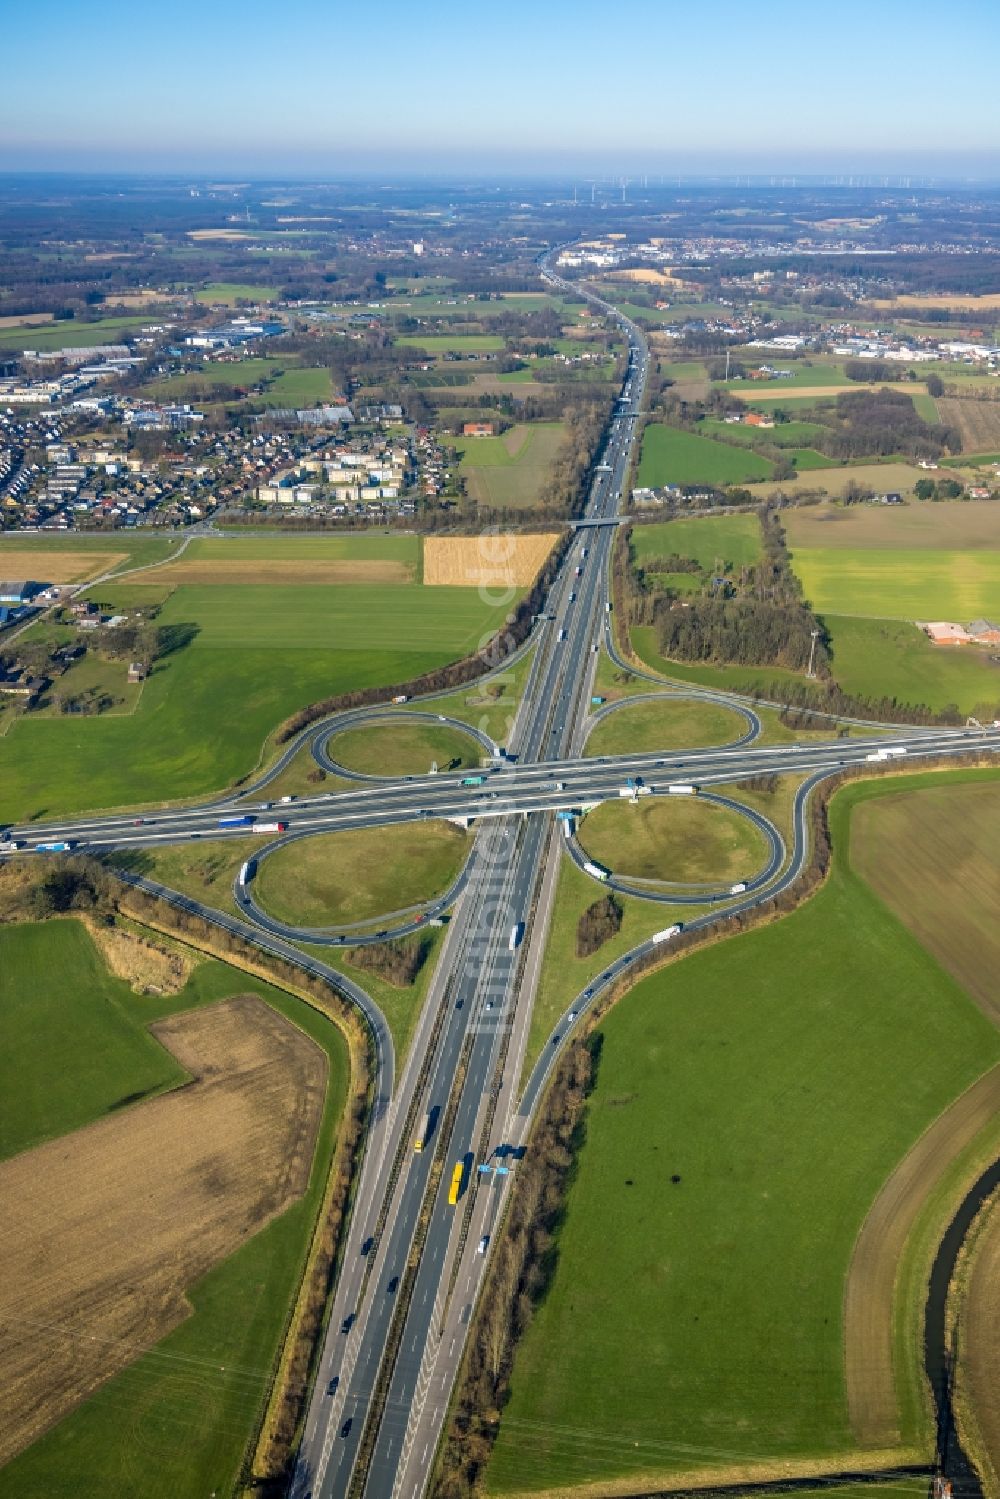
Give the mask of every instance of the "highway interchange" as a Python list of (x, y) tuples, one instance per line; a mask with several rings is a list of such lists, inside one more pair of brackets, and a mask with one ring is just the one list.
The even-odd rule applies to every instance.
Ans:
[[(756, 821), (768, 845), (768, 858), (736, 894), (731, 887), (652, 893), (665, 905), (696, 902), (716, 907), (687, 925), (696, 930), (770, 899), (795, 882), (808, 858), (808, 798), (821, 781), (888, 748), (932, 758), (997, 747), (997, 732), (855, 726), (851, 736), (800, 745), (760, 745), (760, 719), (752, 704), (705, 689), (662, 694), (719, 701), (739, 713), (746, 731), (728, 747), (584, 758), (599, 648), (621, 663), (612, 633), (607, 585), (614, 525), (586, 523), (579, 528), (532, 634), (529, 674), (504, 757), (485, 735), (456, 722), (491, 759), (481, 785), (463, 785), (469, 771), (386, 780), (354, 774), (337, 765), (329, 741), (348, 724), (388, 721), (413, 707), (354, 710), (303, 731), (266, 775), (239, 793), (197, 807), (101, 816), (13, 828), (6, 836), (28, 849), (61, 841), (90, 852), (151, 848), (203, 838), (244, 840), (254, 827), (219, 828), (220, 818), (244, 814), (260, 822), (287, 821), (288, 828), (254, 855), (246, 878), (233, 886), (240, 917), (213, 910), (136, 872), (124, 877), (329, 981), (360, 1009), (372, 1034), (375, 1069), (372, 1112), (351, 1217), (292, 1488), (298, 1499), (354, 1495), (418, 1499), (428, 1482), (509, 1179), (565, 1037), (591, 1004), (654, 949), (652, 939), (617, 960), (568, 1006), (519, 1094), (531, 1012), (562, 856), (586, 860), (574, 838), (564, 838), (552, 812), (574, 812), (619, 795), (630, 779), (642, 794), (671, 796), (670, 785), (684, 784)], [(320, 833), (427, 819), (460, 819), (473, 829), (472, 851), (454, 887), (420, 909), (391, 914), (379, 930), (293, 928), (268, 916), (253, 899), (253, 867), (288, 843)], [(294, 945), (297, 940), (331, 947), (375, 941), (414, 930), (451, 910), (440, 956), (404, 1066), (398, 1076), (391, 1034), (382, 1014), (363, 989)], [(604, 450), (595, 467), (584, 523), (614, 520), (628, 471), (635, 419), (642, 403), (648, 356), (640, 331), (608, 304), (592, 298), (629, 338), (629, 365)], [(791, 849), (767, 820), (712, 788), (752, 776), (791, 773), (803, 778), (794, 798)], [(306, 743), (319, 764), (354, 782), (353, 789), (273, 804), (266, 788)], [(456, 1206), (447, 1203), (452, 1167), (465, 1163), (463, 1192)], [(432, 1119), (425, 1149), (414, 1151), (415, 1132), (425, 1114)], [(423, 718), (440, 719), (430, 698), (415, 710)], [(612, 873), (607, 884), (650, 898)], [(547, 264), (547, 280), (565, 286)]]

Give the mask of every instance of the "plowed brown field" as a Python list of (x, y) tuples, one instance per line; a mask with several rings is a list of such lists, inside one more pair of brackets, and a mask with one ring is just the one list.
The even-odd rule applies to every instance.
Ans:
[(24, 1448), (92, 1391), (154, 1344), (191, 1312), (184, 1290), (301, 1196), (307, 1184), (326, 1086), (327, 1058), (315, 1042), (250, 994), (155, 1024), (153, 1031), (192, 1074), (191, 1083), (0, 1164), (0, 1265), (0, 1465)]
[(474, 537), (427, 537), (424, 541), (424, 583), (428, 585), (500, 588), (531, 586), (557, 538), (555, 533), (528, 535), (488, 532)]

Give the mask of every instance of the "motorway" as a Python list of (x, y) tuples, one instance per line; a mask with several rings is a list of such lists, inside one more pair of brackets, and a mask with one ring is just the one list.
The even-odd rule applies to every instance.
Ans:
[[(666, 695), (719, 701), (739, 712), (746, 729), (730, 746), (594, 759), (581, 754), (594, 719), (590, 702), (600, 646), (617, 659), (606, 589), (617, 515), (645, 384), (648, 353), (638, 329), (605, 303), (591, 297), (628, 337), (629, 362), (619, 403), (594, 471), (586, 511), (531, 637), (530, 671), (505, 757), (484, 735), (475, 735), (490, 762), (475, 786), (468, 771), (386, 780), (343, 770), (328, 752), (332, 735), (350, 724), (388, 720), (413, 708), (356, 709), (303, 731), (266, 775), (239, 793), (196, 807), (79, 818), (13, 828), (5, 836), (28, 850), (53, 842), (92, 852), (145, 849), (203, 838), (244, 840), (255, 824), (220, 829), (224, 816), (289, 823), (287, 829), (253, 855), (234, 892), (242, 917), (219, 913), (133, 872), (125, 877), (324, 978), (359, 1008), (372, 1034), (375, 1059), (374, 1108), (292, 1489), (298, 1499), (343, 1496), (419, 1499), (426, 1488), (507, 1185), (563, 1041), (588, 1008), (657, 945), (647, 941), (611, 965), (563, 1013), (519, 1097), (518, 1085), (561, 855), (585, 862), (576, 839), (561, 837), (552, 812), (574, 813), (618, 796), (630, 778), (638, 795), (671, 796), (670, 785), (694, 785), (704, 800), (736, 809), (759, 825), (768, 843), (768, 859), (739, 893), (730, 888), (654, 894), (657, 900), (718, 906), (687, 925), (689, 930), (726, 920), (791, 886), (808, 860), (808, 801), (820, 781), (885, 749), (931, 759), (999, 746), (995, 730), (887, 729), (862, 723), (857, 738), (762, 746), (760, 720), (751, 704), (709, 690), (683, 689)], [(472, 851), (454, 886), (434, 902), (384, 918), (380, 930), (292, 928), (266, 915), (253, 898), (253, 867), (291, 842), (320, 833), (422, 820), (448, 817), (473, 828)], [(405, 1064), (398, 1074), (385, 1018), (363, 990), (291, 944), (381, 941), (437, 918), (452, 910), (440, 956)], [(712, 788), (771, 773), (803, 776), (794, 800), (791, 850), (767, 820)], [(271, 804), (266, 787), (306, 742), (319, 763), (356, 783), (352, 790)], [(463, 1162), (462, 1196), (449, 1206), (449, 1184), (455, 1162)], [(436, 719), (431, 699), (421, 699), (418, 716)], [(606, 883), (648, 898), (612, 873)], [(546, 265), (545, 278), (565, 286)]]

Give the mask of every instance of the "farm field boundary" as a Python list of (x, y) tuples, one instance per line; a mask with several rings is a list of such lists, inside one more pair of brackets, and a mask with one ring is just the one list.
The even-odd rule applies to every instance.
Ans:
[[(302, 1195), (308, 1182), (327, 1074), (326, 1058), (313, 1041), (254, 996), (243, 996), (155, 1023), (154, 1032), (192, 1076), (191, 1083), (15, 1157), (0, 1167), (0, 1182), (11, 1217), (4, 1250), (2, 1338), (5, 1373), (0, 1460), (6, 1460), (191, 1314), (185, 1290)], [(61, 1246), (56, 1261), (47, 1252), (54, 1241)]]
[[(813, 809), (814, 861), (786, 919), (779, 908), (761, 910), (738, 948), (715, 933), (672, 981), (681, 1005), (638, 1003), (594, 1016), (604, 1035), (599, 1084), (588, 1106), (589, 1179), (580, 1163), (559, 1238), (559, 1267), (519, 1351), (485, 1488), (489, 1494), (647, 1494), (686, 1486), (694, 1471), (705, 1489), (727, 1482), (719, 1467), (764, 1463), (789, 1471), (841, 1471), (857, 1462), (843, 1372), (843, 1297), (856, 1235), (889, 1173), (940, 1114), (972, 1088), (985, 1065), (999, 1071), (995, 1031), (937, 964), (900, 927), (843, 858), (828, 865), (822, 809), (835, 788), (830, 786)], [(736, 1154), (720, 1158), (721, 1135), (713, 1130), (709, 1163), (702, 1162), (694, 1135), (681, 1124), (650, 1129), (648, 1080), (662, 1063), (662, 1053), (671, 1056), (668, 1114), (690, 1122), (716, 1096), (722, 1074), (742, 1079), (727, 1096), (733, 1103), (760, 1067), (772, 1080), (764, 1089), (783, 1148), (764, 1190), (748, 1198), (746, 1231), (764, 1214), (749, 1240), (739, 1227), (738, 1184), (768, 1156), (757, 1111), (726, 1122)], [(836, 1227), (820, 1228), (801, 1196), (803, 1176), (788, 1168), (789, 1108), (804, 1108), (812, 1128), (822, 1101), (854, 1136)], [(801, 1260), (782, 1261), (779, 1296), (788, 1299), (800, 1270), (811, 1293), (794, 1325), (781, 1330), (789, 1348), (761, 1355), (777, 1324), (758, 1296), (743, 1298), (745, 1287), (769, 1280), (774, 1262), (768, 1241), (786, 1207), (793, 1212)], [(594, 1193), (613, 1193), (621, 1215), (644, 1230), (617, 1234), (618, 1286), (643, 1284), (644, 1297), (627, 1308), (594, 1255)], [(886, 1078), (870, 1063), (881, 1032), (908, 1048), (923, 1027), (938, 1037), (934, 1065), (922, 1073), (899, 1064), (907, 1079), (894, 1102), (886, 1098)], [(889, 960), (877, 1000), (869, 992), (855, 1021), (843, 1013), (844, 961), (858, 963), (861, 949)], [(858, 1469), (928, 1462), (927, 1429), (911, 1420), (889, 1452), (866, 1452)], [(779, 1000), (780, 972), (787, 975), (793, 1042), (785, 1087), (764, 1012)], [(889, 788), (858, 783), (829, 813), (836, 849), (844, 850), (853, 805)], [(693, 1289), (683, 1273), (693, 1227), (701, 1217), (709, 1261)], [(801, 1007), (808, 994), (819, 1027), (867, 1037), (865, 1047), (830, 1045), (809, 1032)], [(804, 989), (787, 922), (818, 960)], [(756, 1329), (743, 1353), (732, 1341), (736, 1303)], [(833, 1164), (815, 1190), (815, 1212), (828, 1214)], [(637, 1367), (656, 1370), (657, 1397), (644, 1396)], [(661, 1328), (651, 1324), (652, 1307), (667, 1295), (671, 1313)], [(665, 988), (680, 952), (650, 970)], [(652, 1204), (665, 1213), (666, 1240), (651, 1231)], [(662, 1401), (669, 1399), (676, 1436), (662, 1429)], [(725, 1185), (721, 1210), (709, 1188), (719, 1172)], [(578, 1315), (596, 1296), (603, 1309), (597, 1320)], [(690, 1031), (695, 1047), (687, 1064), (680, 1039)], [(910, 785), (937, 783), (939, 773), (922, 772)], [(816, 899), (805, 900), (825, 869), (828, 874)], [(716, 1308), (719, 1295), (733, 1297), (728, 1316)], [(958, 770), (949, 779), (979, 779), (979, 772)], [(547, 1360), (540, 1385), (537, 1353), (544, 1347)], [(712, 1056), (713, 1085), (701, 1074)], [(697, 982), (706, 984), (706, 1005), (698, 1000)], [(835, 955), (818, 930), (837, 940)], [(717, 1338), (728, 1352), (712, 1357)], [(609, 1355), (595, 1360), (595, 1342)], [(747, 1008), (757, 1017), (745, 1030)], [(748, 1259), (742, 1246), (757, 1241)]]
[(67, 551), (44, 548), (37, 549), (19, 548), (9, 551), (0, 543), (0, 565), (5, 577), (9, 575), (24, 580), (32, 580), (50, 583), (77, 583), (117, 567), (128, 558), (128, 552), (104, 551)]
[[(833, 1455), (827, 1459), (725, 1464), (683, 1472), (655, 1467), (622, 1477), (575, 1485), (503, 1491), (503, 1499), (670, 1499), (670, 1495), (680, 1499), (692, 1491), (711, 1495), (716, 1493), (746, 1495), (754, 1490), (761, 1490), (761, 1499), (801, 1482), (803, 1490), (821, 1486), (834, 1499), (839, 1485), (861, 1480), (867, 1493), (879, 1495), (878, 1479), (901, 1475), (901, 1469), (912, 1474), (930, 1473), (926, 1455), (920, 1451), (903, 1452), (897, 1447), (882, 1451), (872, 1450)], [(496, 1499), (497, 1491), (487, 1488), (488, 1499)], [(898, 1485), (891, 1490), (898, 1499)], [(821, 1485), (810, 1480), (823, 1480)]]
[(866, 1445), (891, 1444), (899, 1438), (896, 1388), (893, 1363), (892, 1336), (893, 1291), (902, 1251), (932, 1184), (1000, 1109), (1000, 1066), (993, 1067), (937, 1118), (898, 1166), (877, 1197), (859, 1233), (847, 1278), (844, 1309), (845, 1368), (851, 1425), (858, 1441)]
[(890, 550), (929, 550), (1000, 549), (1000, 507), (986, 503), (948, 502), (917, 502), (899, 507), (822, 505), (789, 509), (781, 516), (788, 544), (793, 553), (799, 548)]
[[(278, 557), (268, 561), (191, 559), (185, 558), (159, 565), (151, 581), (157, 585), (334, 585), (368, 584), (373, 585), (405, 584), (414, 582), (414, 569), (406, 563), (389, 559), (377, 560), (319, 559), (311, 561)], [(137, 576), (130, 580), (138, 586), (142, 586), (142, 578)]]

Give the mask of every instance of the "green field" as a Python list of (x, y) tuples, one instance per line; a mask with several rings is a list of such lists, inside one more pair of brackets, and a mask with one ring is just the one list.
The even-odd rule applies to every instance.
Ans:
[(563, 436), (563, 425), (559, 423), (536, 423), (526, 428), (516, 427), (502, 437), (458, 440), (456, 447), (462, 452), (461, 469), (471, 497), (481, 504), (502, 508), (534, 505), (549, 473)]
[(891, 550), (806, 548), (796, 547), (791, 555), (794, 569), (801, 579), (805, 596), (816, 611), (887, 618), (967, 621), (984, 616), (992, 618), (1000, 613), (1000, 549), (993, 551), (906, 549)]
[(322, 1193), (346, 1092), (348, 1058), (340, 1033), (312, 1008), (215, 960), (198, 964), (180, 995), (142, 998), (108, 973), (83, 928), (74, 920), (0, 929), (5, 1003), (1, 1017), (5, 1056), (17, 1055), (0, 1098), (3, 1139), (15, 1149), (72, 1130), (141, 1095), (179, 1083), (184, 1075), (146, 1028), (152, 1020), (241, 993), (254, 992), (313, 1037), (329, 1056), (330, 1080), (308, 1194), (188, 1290), (194, 1313), (178, 1328), (105, 1385), (24, 1453), (0, 1470), (0, 1499), (69, 1495), (85, 1499), (191, 1499), (232, 1491), (247, 1442), (255, 1431)]
[(368, 922), (411, 908), (443, 893), (457, 876), (470, 848), (467, 834), (449, 822), (431, 821), (323, 834), (290, 844), (261, 862), (254, 884), (254, 892), (263, 909), (279, 920), (302, 926), (336, 927)]
[(726, 485), (770, 477), (773, 466), (769, 461), (755, 453), (721, 443), (694, 433), (655, 423), (647, 427), (643, 435), (638, 480), (639, 487), (701, 484)]
[(249, 387), (266, 380), (287, 367), (287, 361), (250, 357), (231, 364), (208, 360), (195, 369), (171, 374), (162, 379), (153, 381), (142, 387), (143, 393), (157, 399), (178, 399), (204, 388), (218, 385)]
[[(521, 1493), (637, 1474), (652, 1488), (678, 1472), (711, 1471), (718, 1483), (737, 1465), (810, 1456), (834, 1461), (854, 1448), (846, 1411), (841, 1327), (844, 1278), (859, 1225), (889, 1172), (941, 1110), (1000, 1056), (1000, 1037), (960, 989), (871, 893), (849, 866), (848, 827), (853, 789), (834, 803), (832, 822), (836, 859), (829, 880), (808, 904), (780, 922), (698, 952), (642, 981), (602, 1023), (604, 1044), (578, 1168), (559, 1237), (555, 1278), (521, 1343), (487, 1484), (489, 1494)], [(931, 1433), (909, 1413), (902, 1439), (930, 1446)]]
[(933, 425), (940, 421), (940, 415), (935, 400), (926, 392), (915, 392), (912, 397), (913, 403), (918, 415), (926, 422)]
[(89, 347), (103, 344), (125, 342), (135, 330), (156, 320), (151, 314), (103, 318), (87, 323), (72, 320), (18, 327), (0, 327), (0, 349), (18, 352), (23, 350), (46, 351), (63, 348)]
[(400, 336), (395, 340), (397, 344), (404, 347), (417, 347), (425, 350), (430, 354), (495, 352), (502, 351), (504, 347), (504, 339), (496, 335), (486, 334), (423, 334)]
[(938, 711), (955, 704), (965, 714), (987, 707), (991, 719), (1000, 705), (1000, 666), (990, 661), (985, 651), (935, 646), (912, 622), (904, 621), (832, 615), (821, 616), (831, 637), (833, 657), (832, 669), (837, 681), (846, 691), (867, 697), (894, 697), (901, 703), (925, 704)]
[[(460, 691), (433, 699), (433, 710), (467, 723), (487, 734), (498, 744), (505, 745), (508, 741), (534, 655), (533, 648), (519, 658), (513, 665), (491, 677), (489, 681), (478, 685), (474, 682)], [(426, 704), (414, 704), (415, 711), (426, 711)]]
[[(790, 373), (778, 379), (764, 380), (730, 380), (727, 387), (743, 392), (749, 391), (778, 392), (786, 389), (807, 388), (825, 386), (850, 388), (853, 383), (846, 376), (842, 365), (824, 362), (815, 363), (807, 359), (788, 361), (764, 350), (758, 364), (766, 364), (775, 369), (787, 369)], [(747, 356), (744, 363), (753, 364), (754, 360)], [(715, 382), (721, 386), (726, 382)]]
[(94, 808), (144, 803), (197, 794), (225, 786), (255, 767), (265, 738), (292, 710), (332, 694), (374, 685), (401, 683), (474, 650), (484, 634), (500, 625), (509, 607), (482, 600), (477, 590), (396, 585), (219, 585), (178, 586), (163, 606), (157, 624), (193, 630), (192, 641), (157, 663), (145, 685), (139, 705), (132, 717), (19, 719), (0, 741), (0, 816), (13, 820)]
[(272, 286), (238, 283), (216, 282), (207, 285), (196, 293), (196, 301), (203, 304), (223, 304), (232, 306), (241, 300), (257, 303), (275, 301), (279, 294), (278, 289)]
[[(730, 440), (747, 446), (768, 445), (794, 449), (810, 444), (827, 429), (820, 423), (796, 420), (776, 424), (773, 428), (763, 429), (728, 423), (720, 419), (704, 418), (699, 424), (699, 432), (707, 436), (727, 435)], [(830, 459), (823, 459), (829, 467)]]
[(622, 923), (619, 932), (588, 957), (577, 957), (576, 936), (579, 918), (603, 893), (594, 880), (566, 856), (559, 867), (556, 899), (539, 977), (538, 991), (532, 1010), (521, 1080), (522, 1087), (543, 1048), (551, 1043), (552, 1028), (571, 1003), (613, 961), (668, 924), (690, 919), (706, 910), (705, 905), (691, 904), (665, 906), (638, 898), (621, 895)]
[(341, 731), (330, 740), (327, 747), (331, 758), (347, 769), (380, 776), (426, 775), (435, 763), (440, 771), (479, 766), (483, 747), (469, 736), (446, 725), (408, 721), (400, 716), (383, 725), (373, 725)]
[(111, 977), (82, 924), (74, 921), (0, 928), (0, 960), (4, 976), (4, 1002), (0, 1009), (0, 1047), (5, 1059), (5, 1082), (0, 1109), (0, 1158), (5, 1158), (80, 1127), (110, 1112), (126, 1098), (144, 1098), (185, 1081), (185, 1071), (141, 1023), (135, 998), (126, 984)]
[(0, 535), (0, 570), (6, 578), (23, 576), (18, 567), (18, 552), (29, 551), (33, 553), (51, 552), (57, 556), (61, 552), (93, 553), (98, 567), (103, 553), (124, 554), (125, 560), (114, 565), (119, 572), (135, 567), (143, 567), (168, 559), (180, 547), (180, 538), (175, 536), (137, 534), (133, 531), (116, 531), (102, 536), (91, 536), (74, 532), (65, 536), (54, 536), (11, 532)]
[(303, 407), (321, 403), (330, 399), (334, 393), (331, 373), (328, 368), (318, 367), (287, 369), (273, 381), (266, 392), (265, 401), (267, 405), (295, 407)]
[(797, 469), (804, 472), (829, 468), (829, 459), (823, 454), (814, 449), (808, 448), (791, 448), (786, 450), (787, 456)]
[(289, 359), (249, 358), (234, 364), (207, 362), (200, 368), (172, 375), (144, 386), (142, 392), (156, 399), (212, 399), (212, 387), (250, 387), (266, 382), (263, 398), (267, 406), (304, 406), (327, 400), (333, 395), (332, 378), (329, 369), (318, 367), (297, 367)]
[(675, 555), (694, 558), (706, 572), (713, 570), (720, 559), (736, 567), (753, 564), (759, 560), (761, 553), (760, 526), (756, 515), (739, 513), (731, 515), (683, 518), (663, 523), (634, 525), (631, 532), (631, 543), (636, 560), (641, 566), (647, 559)]
[[(603, 803), (582, 820), (577, 836), (588, 857), (624, 878), (676, 885), (727, 885), (735, 881), (747, 881), (760, 871), (767, 859), (767, 845), (761, 832), (748, 818), (694, 797), (648, 797), (635, 803), (621, 799)], [(664, 910), (664, 925), (671, 912)]]
[(337, 948), (335, 953), (328, 945), (296, 943), (300, 950), (319, 959), (355, 981), (375, 1000), (385, 1017), (393, 1038), (398, 1076), (406, 1057), (410, 1041), (434, 975), (441, 944), (445, 936), (445, 929), (426, 927), (422, 937), (424, 961), (412, 985), (396, 986), (371, 971), (351, 962), (352, 948)]
[(746, 730), (743, 718), (718, 704), (690, 699), (644, 701), (640, 698), (627, 707), (617, 709), (599, 722), (587, 739), (585, 751), (586, 756), (615, 755), (660, 750), (674, 750), (691, 747), (723, 745), (739, 738)]

